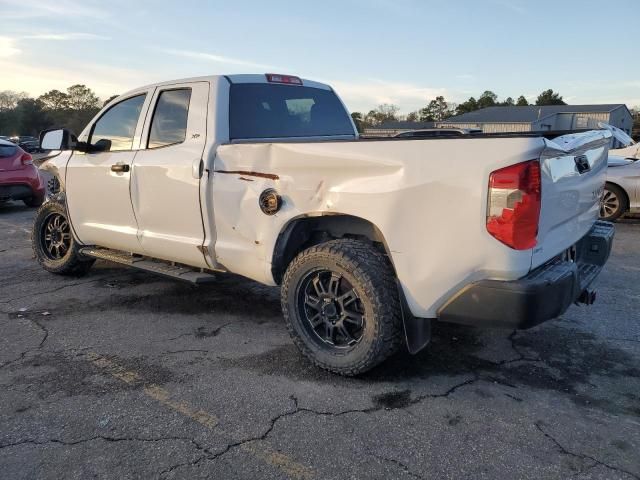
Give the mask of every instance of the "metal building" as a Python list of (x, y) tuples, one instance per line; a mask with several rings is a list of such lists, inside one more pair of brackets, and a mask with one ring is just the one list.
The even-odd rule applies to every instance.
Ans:
[(436, 128), (480, 128), (486, 133), (563, 130), (598, 128), (598, 122), (604, 122), (616, 126), (631, 135), (633, 124), (633, 116), (625, 104), (604, 104), (602, 105), (560, 105), (538, 106), (494, 106), (467, 113), (436, 123)]
[(386, 122), (378, 126), (365, 128), (362, 134), (363, 136), (384, 137), (391, 137), (399, 133), (416, 130), (434, 128), (434, 122), (422, 122), (400, 121), (394, 121), (390, 122)]

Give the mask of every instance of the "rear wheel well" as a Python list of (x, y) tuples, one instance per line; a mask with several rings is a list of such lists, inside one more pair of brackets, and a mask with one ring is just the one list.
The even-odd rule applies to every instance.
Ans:
[(367, 220), (355, 216), (338, 214), (340, 215), (327, 215), (312, 217), (301, 217), (290, 222), (279, 234), (272, 257), (272, 275), (277, 284), (281, 283), (288, 265), (300, 252), (312, 246), (332, 240), (345, 238), (359, 240), (370, 244), (386, 256), (393, 269), (391, 257), (383, 235), (375, 225)]

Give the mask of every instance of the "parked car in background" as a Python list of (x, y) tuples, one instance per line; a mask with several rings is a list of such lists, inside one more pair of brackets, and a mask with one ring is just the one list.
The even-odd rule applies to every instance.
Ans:
[(640, 159), (640, 143), (634, 143), (626, 147), (616, 149), (612, 149), (609, 151), (611, 156), (612, 155), (627, 158), (631, 158)]
[(0, 204), (10, 200), (22, 200), (27, 206), (34, 207), (40, 206), (43, 202), (45, 197), (45, 184), (29, 153), (24, 151), (21, 147), (11, 142), (4, 140), (0, 140)]
[(394, 138), (451, 138), (482, 133), (482, 129), (444, 128), (436, 128), (432, 129), (426, 129), (414, 130), (400, 133), (395, 135)]
[(35, 137), (31, 136), (13, 136), (9, 140), (18, 145), (25, 151), (29, 153), (37, 153), (41, 151), (39, 139)]
[(608, 160), (607, 179), (601, 203), (600, 212), (601, 219), (609, 221), (615, 221), (626, 213), (640, 213), (640, 160), (633, 158), (626, 158), (614, 155), (609, 155)]

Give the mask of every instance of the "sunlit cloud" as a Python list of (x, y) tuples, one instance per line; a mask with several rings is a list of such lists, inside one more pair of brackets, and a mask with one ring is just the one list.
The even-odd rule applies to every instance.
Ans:
[(254, 68), (262, 70), (278, 69), (281, 68), (273, 65), (258, 63), (251, 61), (202, 52), (176, 49), (161, 49), (162, 52), (169, 54), (202, 61), (206, 61), (230, 65)]
[(422, 86), (408, 83), (390, 82), (374, 79), (360, 82), (350, 82), (338, 80), (324, 80), (332, 85), (351, 110), (367, 111), (379, 104), (387, 103), (397, 105), (405, 113), (425, 106), (431, 100), (441, 95), (449, 100), (447, 89), (434, 87)]
[(98, 7), (91, 6), (87, 1), (71, 0), (1, 0), (0, 5), (3, 19), (18, 19), (40, 17), (62, 16), (67, 17), (87, 17), (99, 19), (103, 19), (110, 16), (108, 11)]
[(136, 70), (125, 68), (86, 63), (81, 69), (58, 67), (47, 67), (40, 65), (32, 65), (15, 62), (11, 59), (0, 59), (0, 71), (2, 71), (1, 86), (0, 90), (8, 90), (25, 91), (35, 97), (53, 89), (64, 91), (70, 86), (76, 84), (84, 84), (91, 88), (103, 99), (115, 94), (120, 94), (137, 87), (162, 80), (147, 70)]
[(15, 46), (15, 40), (9, 37), (0, 36), (0, 58), (9, 57), (15, 55), (22, 53), (20, 49)]
[(26, 39), (43, 40), (63, 41), (80, 40), (109, 40), (110, 37), (88, 33), (72, 32), (67, 33), (44, 33), (28, 35), (21, 36), (20, 38)]

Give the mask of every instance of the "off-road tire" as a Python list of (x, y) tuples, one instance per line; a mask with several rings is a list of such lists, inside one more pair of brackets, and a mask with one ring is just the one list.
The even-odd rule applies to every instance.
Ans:
[(46, 271), (60, 275), (81, 276), (87, 273), (95, 261), (94, 259), (82, 257), (79, 253), (77, 245), (71, 234), (70, 238), (70, 244), (65, 254), (59, 259), (54, 259), (49, 256), (45, 250), (44, 231), (47, 220), (51, 215), (59, 215), (63, 217), (68, 221), (65, 207), (60, 203), (50, 201), (42, 205), (38, 210), (35, 217), (32, 233), (32, 248), (38, 262)]
[[(294, 342), (303, 354), (316, 366), (344, 376), (355, 376), (371, 369), (396, 352), (402, 344), (403, 334), (400, 300), (393, 270), (387, 258), (372, 246), (360, 241), (348, 239), (339, 239), (316, 245), (301, 252), (289, 265), (285, 273), (281, 290), (281, 304), (287, 328)], [(309, 321), (300, 305), (299, 297), (302, 281), (318, 269), (334, 272), (347, 280), (358, 295), (364, 311), (364, 325), (360, 339), (355, 345), (343, 349), (319, 343), (304, 323)]]

